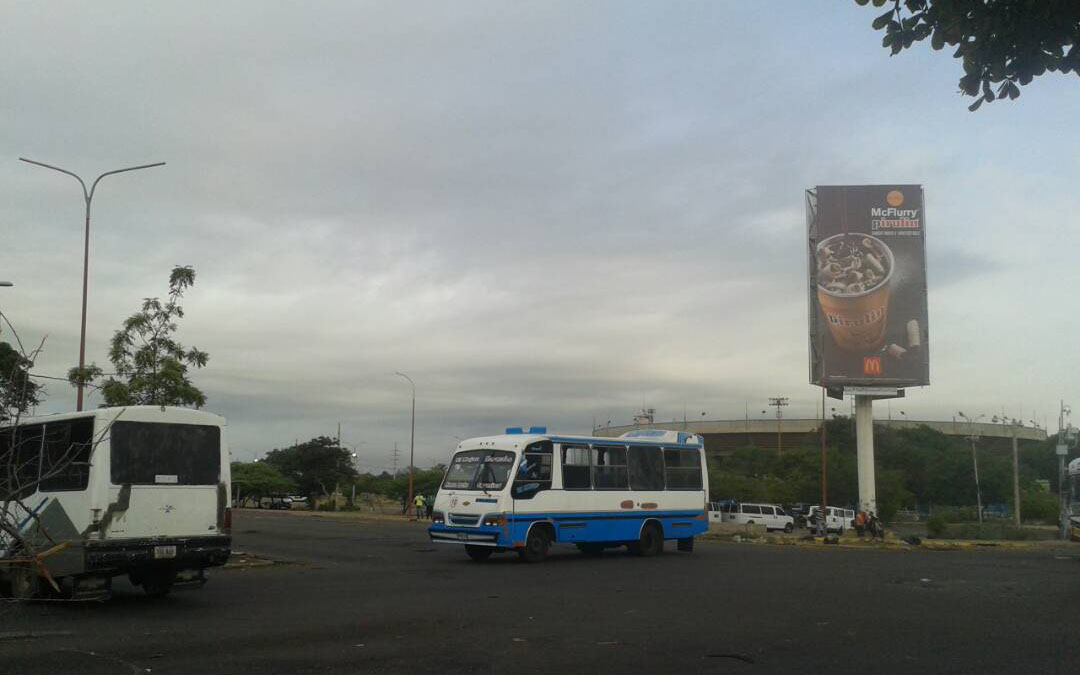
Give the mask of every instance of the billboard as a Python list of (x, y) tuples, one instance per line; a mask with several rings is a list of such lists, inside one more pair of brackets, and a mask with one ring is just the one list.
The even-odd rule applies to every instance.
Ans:
[(929, 384), (928, 325), (925, 249), (925, 218), (922, 187), (917, 185), (874, 185), (866, 186), (819, 186), (807, 192), (809, 293), (810, 383), (831, 388), (862, 386), (915, 386)]

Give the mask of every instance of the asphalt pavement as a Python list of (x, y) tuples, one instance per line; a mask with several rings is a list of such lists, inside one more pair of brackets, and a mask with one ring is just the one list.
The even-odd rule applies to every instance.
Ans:
[(640, 559), (619, 550), (591, 559), (570, 548), (555, 548), (547, 562), (531, 566), (506, 553), (481, 564), (471, 562), (459, 547), (429, 544), (421, 523), (322, 517), (288, 512), (239, 511), (234, 518), (234, 549), (275, 559), (275, 565), (214, 571), (207, 587), (150, 600), (125, 583), (116, 583), (114, 598), (104, 603), (39, 602), (26, 605), (0, 604), (0, 674), (107, 673), (257, 674), (280, 673), (751, 673), (1075, 673), (1080, 661), (1080, 550), (922, 552), (701, 542), (693, 553), (676, 553), (671, 541), (664, 556)]

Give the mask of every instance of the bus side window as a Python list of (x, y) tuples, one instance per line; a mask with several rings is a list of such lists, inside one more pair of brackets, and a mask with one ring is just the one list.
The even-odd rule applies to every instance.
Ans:
[(42, 454), (42, 477), (40, 485), (40, 491), (78, 491), (86, 489), (89, 479), (89, 461), (93, 443), (93, 418), (85, 418), (46, 424), (45, 431), (44, 450)]
[(37, 487), (39, 477), (44, 425), (36, 424), (17, 427), (11, 430), (11, 435), (5, 433), (4, 446), (0, 448), (0, 457), (3, 461), (5, 472), (0, 478), (0, 488), (17, 498), (25, 497), (33, 493)]
[(628, 489), (626, 447), (594, 446), (593, 484), (596, 489)]
[(590, 457), (591, 449), (586, 446), (563, 446), (562, 451), (562, 470), (563, 488), (568, 490), (591, 489), (590, 473), (591, 465)]
[(701, 464), (699, 451), (679, 449), (664, 449), (664, 456), (666, 484), (668, 489), (679, 489), (700, 490), (702, 486)]
[(634, 490), (664, 490), (664, 466), (660, 448), (653, 446), (631, 446), (628, 452), (628, 466), (630, 487)]
[(511, 493), (514, 499), (530, 499), (538, 493), (551, 487), (552, 473), (552, 445), (550, 441), (544, 441), (532, 444), (526, 448), (522, 457)]

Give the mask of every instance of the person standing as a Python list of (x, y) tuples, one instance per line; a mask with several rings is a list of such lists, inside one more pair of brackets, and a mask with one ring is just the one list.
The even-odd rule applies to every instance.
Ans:
[(422, 518), (425, 504), (425, 500), (423, 495), (418, 492), (414, 499), (415, 510), (415, 514), (414, 514), (416, 518)]
[(867, 523), (867, 514), (861, 509), (857, 511), (855, 518), (855, 528), (857, 536), (861, 540), (864, 536)]

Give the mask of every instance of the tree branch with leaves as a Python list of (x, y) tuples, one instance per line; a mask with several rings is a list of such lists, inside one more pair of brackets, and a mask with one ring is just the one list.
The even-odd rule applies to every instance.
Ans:
[(1073, 73), (1080, 75), (1080, 3), (1076, 0), (855, 0), (858, 5), (888, 6), (888, 10), (872, 21), (872, 29), (885, 31), (882, 44), (894, 55), (929, 37), (933, 50), (941, 50), (947, 45), (955, 48), (954, 57), (961, 59), (964, 73), (959, 82), (960, 93), (977, 98), (968, 108), (974, 112), (984, 103), (1003, 98), (1016, 99), (1020, 93), (1019, 87), (1048, 72)]
[[(210, 355), (196, 348), (186, 348), (175, 339), (179, 319), (184, 318), (184, 310), (180, 303), (185, 291), (195, 284), (195, 270), (189, 266), (177, 266), (170, 273), (168, 299), (163, 302), (158, 298), (145, 298), (139, 311), (126, 319), (121, 329), (113, 335), (108, 356), (114, 371), (99, 385), (106, 407), (133, 405), (188, 406), (199, 408), (206, 404), (206, 396), (189, 380), (189, 368), (203, 368), (207, 363)], [(72, 386), (86, 385), (105, 376), (103, 370), (94, 363), (83, 368), (72, 368), (67, 375)]]

